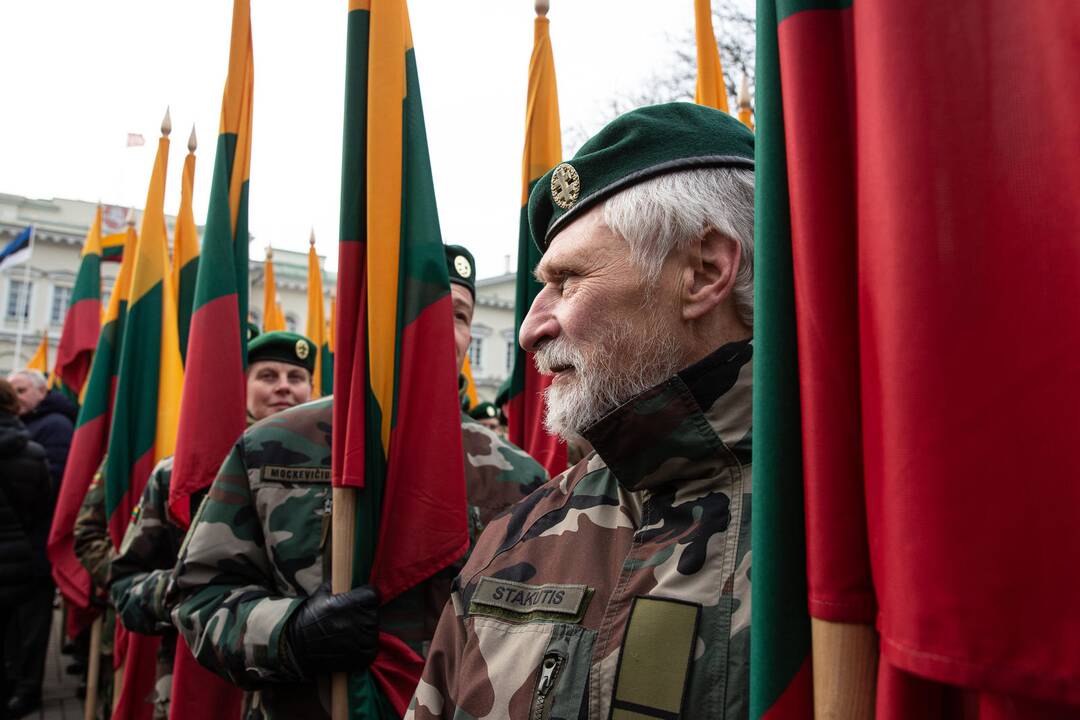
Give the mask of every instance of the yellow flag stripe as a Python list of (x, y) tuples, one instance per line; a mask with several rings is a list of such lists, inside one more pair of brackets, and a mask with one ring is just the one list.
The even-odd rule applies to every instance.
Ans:
[(174, 233), (172, 268), (172, 279), (174, 298), (178, 298), (180, 281), (180, 269), (199, 254), (198, 235), (193, 213), (193, 190), (195, 167), (195, 155), (189, 152), (185, 159), (183, 170), (181, 188), (181, 200)]
[(120, 302), (127, 300), (130, 288), (132, 269), (134, 263), (136, 248), (138, 244), (137, 234), (133, 226), (129, 225), (124, 234), (123, 254), (119, 271), (114, 281), (109, 300), (103, 319), (103, 323), (114, 321), (118, 318)]
[(251, 135), (253, 92), (253, 57), (249, 0), (234, 0), (234, 6), (230, 46), (229, 66), (223, 97), (220, 130), (221, 134), (234, 134), (236, 138), (229, 194), (232, 229), (235, 233), (242, 189), (249, 176), (251, 149)]
[(534, 46), (529, 68), (525, 147), (523, 152), (522, 207), (528, 202), (530, 184), (560, 162), (562, 151), (556, 77), (549, 33), (549, 20), (545, 17), (536, 17), (534, 27)]
[[(136, 302), (160, 282), (167, 269), (167, 231), (163, 207), (169, 147), (168, 137), (160, 137), (140, 230), (129, 298), (132, 305)], [(160, 252), (165, 247), (165, 253)]]
[(48, 373), (48, 332), (46, 330), (42, 332), (42, 338), (34, 354), (26, 366), (27, 369), (36, 370), (46, 374)]
[(367, 136), (367, 176), (368, 198), (367, 266), (370, 387), (382, 414), (381, 440), (384, 453), (388, 455), (393, 408), (397, 330), (402, 173), (402, 116), (405, 88), (406, 10), (403, 0), (378, 1), (371, 7), (368, 85)]
[(93, 220), (82, 249), (81, 256), (95, 254), (101, 256), (103, 253), (101, 228), (102, 222), (102, 208), (99, 203), (96, 208)]
[(695, 102), (715, 108), (725, 112), (729, 112), (727, 92), (724, 82), (720, 58), (712, 23), (711, 4), (710, 0), (695, 0), (695, 31), (698, 71)]
[(315, 346), (315, 370), (313, 376), (313, 398), (319, 397), (321, 393), (322, 358), (321, 348), (324, 342), (325, 325), (323, 300), (322, 275), (314, 245), (310, 245), (308, 259), (306, 336), (310, 339)]

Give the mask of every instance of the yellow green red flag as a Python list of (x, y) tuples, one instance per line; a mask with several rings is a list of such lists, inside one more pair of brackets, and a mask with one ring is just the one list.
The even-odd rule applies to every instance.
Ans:
[(276, 282), (273, 261), (273, 252), (271, 247), (267, 247), (264, 263), (264, 275), (263, 332), (281, 331), (286, 329), (286, 324), (279, 304), (276, 299)]
[(188, 153), (184, 162), (181, 187), (181, 200), (174, 233), (172, 265), (172, 283), (177, 309), (179, 339), (182, 357), (186, 357), (187, 344), (194, 297), (195, 282), (197, 277), (199, 254), (199, 239), (193, 212), (193, 190), (195, 167), (196, 136), (194, 126), (188, 141)]
[(695, 36), (698, 74), (694, 102), (715, 108), (725, 112), (730, 112), (719, 52), (712, 24), (711, 0), (694, 0), (695, 10)]

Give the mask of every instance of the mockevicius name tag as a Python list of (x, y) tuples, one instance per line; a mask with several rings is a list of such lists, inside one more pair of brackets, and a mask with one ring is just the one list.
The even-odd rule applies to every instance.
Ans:
[(265, 481), (304, 483), (325, 483), (331, 481), (332, 469), (328, 467), (298, 467), (276, 466), (264, 466), (261, 471), (261, 479)]

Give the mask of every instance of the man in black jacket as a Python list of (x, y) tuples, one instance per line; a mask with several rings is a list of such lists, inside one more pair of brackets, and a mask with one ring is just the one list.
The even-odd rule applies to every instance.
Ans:
[(42, 446), (46, 451), (54, 498), (58, 491), (66, 463), (78, 410), (77, 406), (58, 391), (48, 389), (47, 380), (44, 374), (35, 370), (24, 369), (14, 372), (8, 379), (18, 394), (20, 419), (30, 432), (32, 440)]
[[(5, 645), (6, 636), (10, 635), (21, 655), (23, 636), (17, 619), (28, 601), (38, 598), (41, 574), (48, 575), (50, 569), (44, 552), (51, 518), (50, 488), (44, 450), (30, 439), (30, 434), (16, 415), (18, 407), (16, 392), (10, 383), (0, 377), (0, 649)], [(15, 667), (14, 695), (9, 703), (6, 695), (0, 695), (0, 716), (19, 717), (40, 703), (40, 673), (36, 691), (23, 685), (22, 667)], [(4, 663), (0, 662), (0, 694), (8, 690), (4, 670)], [(46, 601), (45, 610), (51, 620), (51, 602)]]

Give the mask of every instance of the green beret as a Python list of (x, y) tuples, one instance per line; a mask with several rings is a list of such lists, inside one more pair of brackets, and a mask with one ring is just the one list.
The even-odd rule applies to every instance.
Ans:
[(499, 414), (498, 410), (495, 405), (489, 402), (481, 402), (469, 412), (470, 417), (477, 420), (498, 418)]
[(296, 365), (307, 369), (310, 373), (314, 372), (316, 357), (316, 348), (312, 341), (301, 335), (285, 331), (274, 331), (259, 335), (248, 343), (247, 349), (249, 365), (259, 361), (276, 361)]
[(741, 122), (726, 113), (704, 106), (686, 102), (676, 102), (635, 109), (616, 118), (585, 143), (570, 161), (559, 164), (538, 180), (531, 191), (528, 203), (528, 221), (532, 240), (543, 253), (555, 235), (598, 202), (627, 188), (659, 175), (682, 170), (710, 167), (732, 167), (754, 169), (754, 135)]
[(476, 277), (475, 262), (472, 254), (465, 248), (459, 245), (444, 245), (448, 273), (450, 282), (458, 284), (467, 288), (475, 301), (476, 294), (475, 289)]

